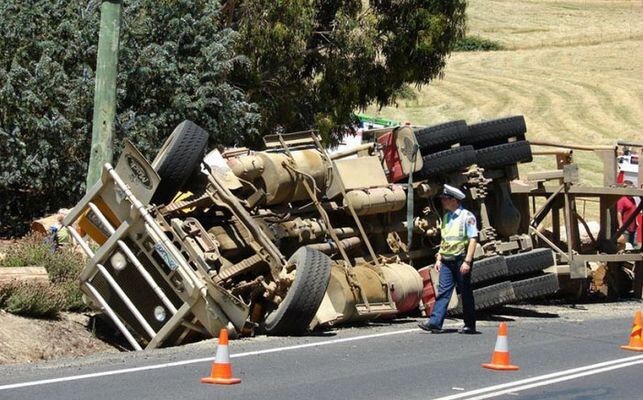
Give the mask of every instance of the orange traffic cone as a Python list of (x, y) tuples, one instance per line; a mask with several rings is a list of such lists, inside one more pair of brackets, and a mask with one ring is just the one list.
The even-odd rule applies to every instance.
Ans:
[(215, 358), (211, 370), (211, 376), (200, 379), (202, 383), (231, 385), (240, 383), (241, 379), (232, 377), (232, 367), (230, 362), (228, 346), (228, 333), (226, 329), (221, 329)]
[(498, 331), (497, 339), (491, 362), (483, 364), (481, 365), (485, 368), (496, 370), (501, 370), (512, 371), (519, 370), (520, 367), (510, 364), (510, 357), (508, 348), (507, 333), (507, 326), (505, 322), (501, 322)]
[(633, 325), (632, 330), (630, 337), (629, 345), (620, 346), (623, 349), (635, 351), (643, 351), (643, 345), (641, 316), (641, 312), (640, 310), (636, 312)]

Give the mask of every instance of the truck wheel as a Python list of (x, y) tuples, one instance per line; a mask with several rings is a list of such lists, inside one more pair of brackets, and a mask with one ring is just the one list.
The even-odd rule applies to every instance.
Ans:
[(468, 132), (467, 137), (462, 140), (461, 144), (473, 145), (476, 149), (498, 144), (505, 142), (510, 138), (515, 137), (519, 140), (525, 140), (526, 124), (523, 116), (520, 115), (485, 121), (473, 124), (468, 126)]
[(286, 296), (276, 309), (265, 317), (264, 328), (265, 332), (272, 335), (300, 335), (306, 332), (320, 305), (330, 281), (331, 259), (323, 253), (303, 246), (291, 256), (289, 262), (296, 265), (295, 279)]
[(483, 259), (474, 261), (471, 271), (471, 283), (473, 284), (491, 280), (498, 277), (506, 276), (508, 272), (507, 264), (503, 256), (493, 256)]
[(496, 306), (510, 303), (515, 301), (515, 296), (511, 282), (507, 281), (475, 290), (474, 289), (475, 307), (476, 310), (480, 310)]
[[(475, 301), (475, 310), (481, 310), (510, 303), (515, 302), (516, 298), (513, 287), (511, 282), (505, 281), (500, 283), (474, 290), (473, 293)], [(459, 301), (458, 306), (449, 312), (454, 315), (460, 315), (463, 313), (461, 296), (458, 296)]]
[(466, 122), (463, 120), (458, 120), (419, 129), (415, 131), (416, 138), (422, 154), (427, 154), (447, 149), (452, 145), (459, 142), (467, 136), (468, 132), (468, 128)]
[(475, 163), (475, 152), (471, 146), (461, 146), (431, 154), (423, 157), (423, 164), (422, 175), (425, 177), (435, 174), (459, 170)]
[(559, 282), (556, 274), (545, 274), (545, 275), (513, 282), (512, 283), (513, 288), (517, 300), (523, 300), (555, 294), (559, 289)]
[(155, 204), (167, 204), (185, 184), (198, 168), (205, 154), (208, 138), (208, 133), (193, 122), (186, 120), (177, 126), (159, 151), (152, 164), (161, 179), (160, 183), (151, 201)]
[(475, 151), (476, 155), (476, 164), (483, 168), (496, 168), (514, 164), (521, 162), (531, 162), (533, 158), (530, 143), (524, 140), (515, 142), (507, 143), (483, 148)]
[(508, 276), (514, 276), (538, 272), (553, 265), (554, 265), (554, 258), (553, 253), (550, 249), (544, 248), (536, 249), (527, 252), (506, 256), (505, 259), (508, 270)]

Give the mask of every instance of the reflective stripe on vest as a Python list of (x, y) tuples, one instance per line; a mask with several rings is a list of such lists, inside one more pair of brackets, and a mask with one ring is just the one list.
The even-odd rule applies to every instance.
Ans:
[(441, 231), (442, 238), (439, 253), (443, 256), (452, 257), (464, 254), (469, 240), (466, 234), (466, 221), (472, 215), (466, 210), (461, 208), (459, 215), (455, 218), (455, 222), (452, 220), (447, 223), (448, 213), (442, 218)]

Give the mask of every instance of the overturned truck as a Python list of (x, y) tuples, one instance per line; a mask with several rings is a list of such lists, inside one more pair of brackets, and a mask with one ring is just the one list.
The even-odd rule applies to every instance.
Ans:
[[(135, 350), (175, 345), (215, 335), (224, 327), (233, 335), (299, 335), (320, 327), (424, 311), (429, 313), (434, 300), (435, 273), (431, 268), (440, 240), (441, 211), (433, 199), (445, 183), (468, 188), (467, 207), (478, 215), (480, 238), (471, 275), (478, 309), (552, 293), (558, 289), (557, 276), (542, 271), (555, 263), (551, 249), (534, 249), (530, 236), (517, 234), (521, 216), (511, 199), (510, 182), (518, 177), (517, 163), (531, 161), (531, 148), (525, 137), (525, 120), (519, 116), (468, 125), (462, 120), (429, 127), (404, 126), (364, 131), (361, 145), (333, 152), (327, 150), (313, 131), (264, 137), (265, 150), (238, 149), (206, 152), (208, 133), (188, 120), (179, 125), (150, 164), (130, 142), (126, 143), (116, 167), (105, 163), (101, 178), (63, 221), (89, 258), (79, 280), (89, 306), (107, 315)], [(461, 312), (455, 295), (449, 308), (455, 314)]]

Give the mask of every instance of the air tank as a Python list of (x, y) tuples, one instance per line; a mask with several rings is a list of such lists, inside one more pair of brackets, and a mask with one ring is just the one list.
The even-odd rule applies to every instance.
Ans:
[(406, 204), (406, 195), (404, 189), (399, 186), (394, 186), (390, 188), (377, 188), (361, 190), (352, 190), (346, 193), (344, 200), (344, 206), (351, 205), (358, 216), (364, 216), (397, 211), (401, 210)]

